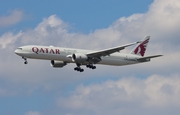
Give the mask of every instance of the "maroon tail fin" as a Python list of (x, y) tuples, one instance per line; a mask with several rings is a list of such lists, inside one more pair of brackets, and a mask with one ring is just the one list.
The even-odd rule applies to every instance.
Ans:
[(135, 50), (133, 50), (129, 53), (133, 54), (138, 55), (143, 57), (145, 53), (146, 49), (150, 39), (150, 36), (145, 36), (147, 37), (143, 38), (142, 42), (141, 42), (138, 44), (137, 45), (134, 49)]

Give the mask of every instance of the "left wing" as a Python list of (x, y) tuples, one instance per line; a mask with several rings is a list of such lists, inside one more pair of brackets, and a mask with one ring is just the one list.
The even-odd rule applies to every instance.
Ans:
[(141, 42), (135, 42), (133, 43), (132, 43), (120, 46), (112, 48), (101, 50), (87, 53), (85, 54), (89, 57), (97, 57), (106, 56), (116, 52), (120, 52), (119, 51), (124, 49), (129, 46), (139, 43)]

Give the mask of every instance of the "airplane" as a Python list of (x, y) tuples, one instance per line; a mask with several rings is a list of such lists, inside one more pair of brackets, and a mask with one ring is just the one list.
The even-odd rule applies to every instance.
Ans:
[[(121, 66), (125, 65), (136, 64), (146, 62), (148, 62), (152, 59), (150, 58), (154, 58), (162, 56), (163, 55), (156, 55), (144, 57), (145, 52), (150, 39), (150, 36), (146, 36), (140, 41), (136, 42), (111, 48), (102, 50), (96, 50), (98, 51), (80, 49), (68, 48), (49, 46), (45, 46), (31, 45), (23, 46), (18, 48), (14, 51), (17, 55), (21, 56), (24, 60), (24, 64), (28, 64), (27, 58), (36, 59), (50, 60), (50, 62), (51, 66), (57, 68), (61, 68), (65, 66), (69, 63), (75, 63), (77, 67), (74, 68), (75, 71), (83, 72), (85, 70), (80, 67), (84, 64), (87, 68), (96, 69), (96, 68), (95, 64), (99, 64), (115, 66)], [(136, 43), (136, 47), (129, 53), (121, 53), (119, 52), (129, 46), (135, 45)]]

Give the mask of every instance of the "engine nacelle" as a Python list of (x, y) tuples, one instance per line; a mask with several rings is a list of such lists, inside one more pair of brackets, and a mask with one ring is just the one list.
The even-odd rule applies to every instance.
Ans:
[(67, 65), (67, 63), (62, 61), (55, 60), (51, 60), (51, 65), (52, 67), (61, 68), (66, 65)]
[(88, 58), (85, 54), (73, 54), (72, 57), (72, 61), (75, 62), (81, 63), (85, 62)]

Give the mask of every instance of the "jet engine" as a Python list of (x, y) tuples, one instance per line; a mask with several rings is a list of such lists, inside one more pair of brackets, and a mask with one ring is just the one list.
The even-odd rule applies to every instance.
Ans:
[(66, 65), (67, 65), (67, 63), (62, 61), (55, 60), (51, 60), (51, 65), (52, 67), (61, 68)]
[(72, 61), (74, 62), (81, 63), (85, 62), (88, 58), (85, 54), (73, 54), (72, 57)]

